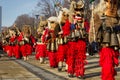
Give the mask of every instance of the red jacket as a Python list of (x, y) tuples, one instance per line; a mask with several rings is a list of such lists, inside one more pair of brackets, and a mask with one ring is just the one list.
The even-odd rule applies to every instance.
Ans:
[(64, 26), (62, 26), (63, 34), (63, 36), (66, 36), (70, 34), (70, 27), (71, 23), (67, 20)]

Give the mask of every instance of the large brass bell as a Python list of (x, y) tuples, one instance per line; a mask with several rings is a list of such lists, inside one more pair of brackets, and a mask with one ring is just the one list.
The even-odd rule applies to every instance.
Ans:
[(78, 38), (82, 38), (82, 36), (79, 30), (75, 30), (75, 36)]
[(79, 37), (80, 33), (78, 30), (75, 30), (75, 36), (78, 37)]
[(82, 28), (80, 30), (81, 38), (85, 37), (84, 36)]
[(116, 33), (112, 32), (114, 33), (111, 33), (111, 39), (110, 46), (119, 46), (119, 45), (118, 39)]
[(111, 32), (108, 32), (106, 31), (103, 37), (103, 41), (101, 42), (110, 44), (110, 38), (111, 40), (110, 36), (111, 38), (110, 33)]
[(119, 44), (119, 48), (120, 46), (120, 33), (118, 33), (117, 36)]
[(29, 37), (24, 37), (25, 44), (26, 43), (30, 43)]
[(47, 50), (50, 51), (50, 43), (47, 43)]
[(73, 30), (71, 33), (71, 39), (72, 41), (76, 41), (75, 36), (75, 32)]
[(75, 38), (75, 32), (73, 30), (71, 33), (71, 38)]
[(64, 42), (62, 37), (60, 36), (62, 35), (60, 35), (57, 41), (59, 45), (60, 44), (63, 44)]
[(51, 44), (50, 51), (54, 52), (55, 50), (55, 43), (53, 41)]
[(58, 45), (56, 39), (55, 40), (51, 42), (50, 49), (51, 52), (53, 52), (57, 51), (58, 47)]
[(58, 50), (58, 46), (57, 39), (58, 41), (57, 37), (55, 42), (56, 52)]
[(63, 38), (58, 39), (60, 40), (60, 44), (63, 44)]
[(67, 36), (65, 36), (64, 39), (64, 40), (65, 45), (68, 41)]
[(98, 31), (97, 36), (97, 41), (100, 42), (101, 42), (102, 35), (102, 31)]
[(25, 44), (24, 41), (20, 41), (19, 44), (20, 45), (24, 45)]
[(83, 39), (84, 37), (85, 39), (87, 34), (85, 28), (82, 28)]

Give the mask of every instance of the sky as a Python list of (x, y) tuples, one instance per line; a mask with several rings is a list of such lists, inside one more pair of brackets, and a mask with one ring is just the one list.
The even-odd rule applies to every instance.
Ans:
[(39, 0), (0, 0), (0, 6), (2, 6), (2, 26), (8, 26), (8, 27), (12, 25), (16, 19), (18, 15), (19, 16), (23, 14), (31, 14), (35, 7), (38, 1)]

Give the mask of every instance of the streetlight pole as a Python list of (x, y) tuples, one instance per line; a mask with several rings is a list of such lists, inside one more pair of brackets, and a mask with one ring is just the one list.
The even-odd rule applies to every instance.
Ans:
[(35, 24), (34, 29), (34, 33), (36, 36), (36, 32), (38, 25), (39, 14), (36, 14), (35, 17)]
[(35, 19), (36, 23), (36, 29), (38, 27), (38, 23), (39, 15), (38, 14), (34, 16), (37, 18)]
[(39, 17), (38, 13), (36, 16), (35, 14), (36, 19), (40, 18)]

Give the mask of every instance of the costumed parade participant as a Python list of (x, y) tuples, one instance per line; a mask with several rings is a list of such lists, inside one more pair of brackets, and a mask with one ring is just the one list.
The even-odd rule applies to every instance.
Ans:
[(84, 78), (85, 68), (85, 66), (84, 66), (86, 63), (85, 59), (86, 61), (86, 40), (85, 40), (87, 36), (85, 29), (84, 20), (84, 4), (83, 0), (80, 0), (77, 4), (77, 8), (75, 9), (78, 9), (76, 13), (75, 17), (79, 17), (77, 21), (78, 21), (76, 24), (76, 28), (77, 26), (78, 30), (80, 30), (81, 36), (82, 37), (78, 39), (76, 47), (77, 49), (77, 54), (75, 56), (75, 73), (76, 77), (80, 78)]
[(100, 52), (100, 63), (99, 61), (101, 68), (102, 66), (101, 79), (104, 80), (115, 80), (115, 75), (117, 75), (117, 73), (115, 69), (115, 66), (116, 68), (119, 64), (118, 58), (119, 56), (119, 50), (118, 52), (119, 44), (119, 36), (117, 36), (120, 30), (120, 27), (118, 23), (117, 16), (118, 16), (117, 13), (118, 0), (103, 0), (107, 3), (105, 5), (107, 6), (105, 11), (102, 12), (104, 12), (102, 16), (104, 16), (104, 22), (102, 22), (102, 25), (98, 30), (97, 40), (101, 43), (100, 47), (101, 46), (100, 50), (99, 54)]
[[(61, 71), (63, 67), (63, 62), (66, 61), (67, 61), (67, 55), (68, 47), (67, 38), (70, 33), (70, 27), (71, 23), (69, 21), (69, 10), (66, 8), (62, 8), (60, 12), (59, 13), (58, 17), (59, 21), (60, 29), (61, 31), (57, 34), (59, 34), (58, 43), (57, 59), (58, 61), (58, 71)], [(66, 71), (67, 69), (67, 62), (66, 64)]]
[(9, 43), (10, 43), (9, 40), (10, 37), (9, 32), (8, 30), (4, 30), (3, 32), (2, 30), (2, 47), (4, 52), (6, 52), (9, 57), (12, 57), (11, 51), (11, 47)]
[(104, 36), (101, 48), (99, 54), (100, 52), (100, 66), (102, 67), (102, 71), (101, 76), (102, 80), (115, 80), (114, 76), (118, 74), (117, 73), (115, 69), (115, 66), (118, 66), (119, 62), (118, 60), (119, 54), (119, 53), (116, 47), (114, 46), (118, 46), (118, 42), (116, 45), (116, 41), (119, 41), (117, 39), (117, 35), (116, 37), (115, 33), (111, 32), (111, 28), (109, 27), (107, 27), (104, 33), (105, 33)]
[(33, 45), (35, 44), (35, 40), (33, 36), (31, 34), (31, 29), (29, 25), (25, 25), (22, 27), (22, 31), (20, 37), (21, 35), (20, 46), (21, 44), (20, 49), (20, 50), (22, 54), (24, 60), (28, 60), (30, 58), (28, 58), (30, 54), (31, 56), (33, 49)]
[(46, 52), (46, 39), (47, 31), (45, 29), (46, 25), (47, 27), (47, 22), (45, 21), (41, 21), (37, 30), (37, 36), (36, 49), (35, 48), (36, 55), (35, 55), (37, 60), (38, 58), (40, 61), (40, 63), (45, 63), (45, 59), (47, 55)]
[(18, 39), (19, 33), (15, 24), (14, 25), (14, 26), (10, 28), (12, 29), (9, 29), (10, 37), (10, 41), (11, 51), (11, 55), (16, 57), (16, 59), (17, 59), (21, 58), (19, 48)]
[(73, 5), (77, 5), (73, 7), (70, 7), (71, 9), (73, 8), (74, 12), (73, 10), (74, 14), (72, 12), (73, 20), (70, 21), (73, 21), (71, 27), (71, 32), (68, 38), (69, 38), (68, 41), (69, 39), (68, 45), (69, 43), (69, 48), (67, 61), (68, 65), (68, 69), (67, 73), (68, 71), (68, 76), (70, 77), (74, 77), (74, 75), (79, 78), (82, 78), (83, 80), (85, 71), (84, 65), (86, 64), (86, 43), (87, 33), (85, 29), (86, 24), (84, 22), (84, 2), (80, 0), (80, 1), (77, 2)]
[(58, 24), (58, 18), (54, 16), (50, 17), (48, 19), (48, 28), (47, 41), (47, 50), (49, 61), (50, 67), (52, 68), (56, 68), (58, 66), (57, 55), (58, 46), (57, 42), (58, 32), (60, 31), (56, 31), (56, 28), (59, 27)]
[[(68, 76), (70, 77), (74, 77), (75, 61), (75, 57), (77, 49), (76, 50), (77, 41), (75, 35), (75, 26), (74, 22), (73, 17), (74, 10), (73, 5), (76, 6), (76, 2), (73, 0), (71, 3), (70, 9), (71, 13), (71, 15), (69, 15), (70, 17), (71, 22), (70, 29), (70, 33), (68, 37), (68, 44), (69, 48), (67, 49), (69, 49), (67, 55), (67, 61), (66, 62), (68, 66), (67, 73), (68, 71)], [(71, 9), (72, 9), (72, 10), (71, 11)], [(71, 16), (72, 15), (72, 18)]]

